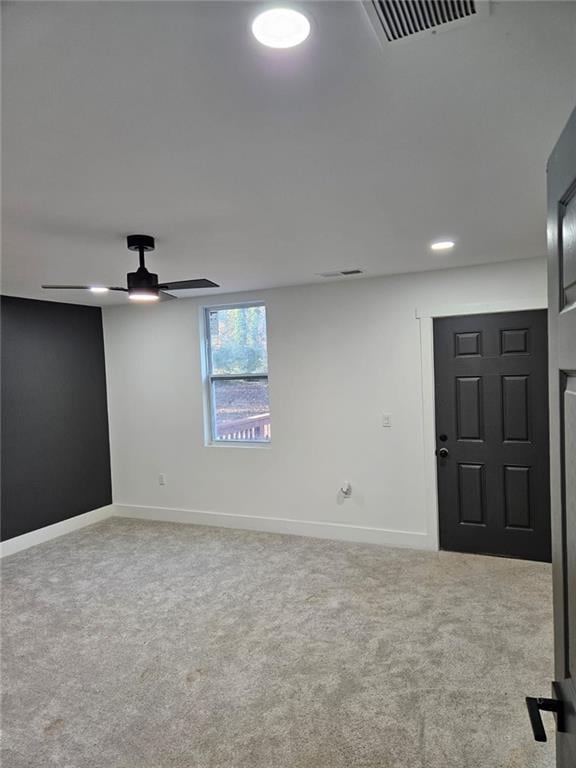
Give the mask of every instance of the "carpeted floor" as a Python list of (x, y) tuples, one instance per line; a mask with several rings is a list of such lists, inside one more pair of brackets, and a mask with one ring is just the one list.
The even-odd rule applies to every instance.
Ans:
[(501, 559), (392, 549), (303, 538), (115, 518), (7, 558), (3, 564), (3, 768), (415, 768), (541, 768), (554, 766), (553, 745), (533, 742), (524, 705), (524, 695), (548, 695), (552, 671), (551, 578), (549, 565)]

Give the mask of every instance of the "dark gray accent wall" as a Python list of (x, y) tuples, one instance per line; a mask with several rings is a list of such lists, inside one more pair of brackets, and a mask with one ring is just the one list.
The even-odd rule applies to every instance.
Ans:
[(111, 477), (102, 316), (99, 308), (7, 297), (0, 297), (1, 338), (1, 451), (1, 536), (4, 540), (64, 520), (111, 503)]

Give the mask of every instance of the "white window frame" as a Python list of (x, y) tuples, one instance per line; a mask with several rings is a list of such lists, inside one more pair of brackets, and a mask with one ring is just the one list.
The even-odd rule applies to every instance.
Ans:
[(242, 439), (235, 439), (219, 440), (216, 436), (216, 420), (214, 404), (214, 382), (224, 380), (244, 380), (249, 379), (269, 382), (268, 366), (266, 373), (250, 374), (213, 374), (212, 369), (211, 338), (209, 313), (215, 311), (256, 307), (264, 307), (266, 314), (266, 326), (267, 360), (268, 358), (268, 345), (267, 308), (265, 302), (256, 300), (247, 302), (237, 302), (226, 304), (202, 306), (203, 352), (204, 393), (206, 420), (206, 444), (211, 447), (251, 447), (262, 448), (271, 446), (271, 438), (250, 440)]

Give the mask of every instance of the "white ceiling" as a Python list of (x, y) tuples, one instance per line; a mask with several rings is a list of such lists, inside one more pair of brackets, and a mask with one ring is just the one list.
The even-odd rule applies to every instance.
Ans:
[[(157, 236), (157, 251), (148, 261), (164, 281), (207, 276), (229, 291), (314, 282), (318, 272), (358, 267), (377, 275), (540, 256), (545, 254), (545, 161), (576, 100), (576, 2), (509, 2), (493, 4), (489, 18), (423, 38), (379, 46), (359, 2), (302, 3), (313, 22), (312, 35), (302, 47), (288, 51), (265, 50), (252, 39), (248, 28), (261, 3), (227, 2), (6, 2), (3, 12), (3, 292), (18, 296), (100, 304), (125, 301), (125, 296), (41, 291), (41, 282), (123, 284), (136, 259), (125, 248), (124, 235), (137, 231)], [(459, 244), (451, 255), (430, 253), (426, 245), (432, 238), (455, 236)]]

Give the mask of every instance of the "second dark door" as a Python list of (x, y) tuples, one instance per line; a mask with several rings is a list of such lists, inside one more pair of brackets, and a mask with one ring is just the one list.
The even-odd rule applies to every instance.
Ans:
[(550, 561), (549, 453), (548, 447), (547, 322), (546, 310), (441, 318), (434, 321), (437, 462), (440, 529), (441, 549)]

